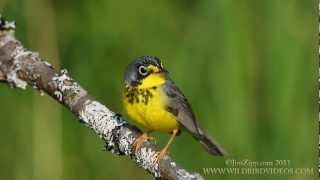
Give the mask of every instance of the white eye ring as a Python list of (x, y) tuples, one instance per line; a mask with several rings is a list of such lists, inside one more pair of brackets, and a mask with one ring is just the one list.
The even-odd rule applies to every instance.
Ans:
[(140, 66), (138, 70), (139, 72), (139, 74), (143, 75), (141, 76), (146, 76), (148, 73), (148, 69), (144, 66)]

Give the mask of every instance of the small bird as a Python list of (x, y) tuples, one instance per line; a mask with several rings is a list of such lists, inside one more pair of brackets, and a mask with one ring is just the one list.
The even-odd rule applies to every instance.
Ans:
[(163, 66), (159, 58), (152, 56), (143, 56), (136, 59), (128, 65), (124, 78), (122, 98), (124, 109), (129, 117), (134, 121), (144, 127), (147, 131), (137, 138), (134, 143), (135, 151), (137, 151), (145, 141), (154, 139), (149, 134), (155, 131), (171, 133), (171, 137), (163, 149), (157, 153), (156, 160), (158, 162), (163, 159), (167, 152), (170, 145), (176, 136), (180, 134), (180, 129), (186, 129), (195, 139), (201, 143), (210, 154), (220, 156), (225, 154), (223, 149), (208, 136), (200, 126), (186, 98), (170, 78), (167, 70)]

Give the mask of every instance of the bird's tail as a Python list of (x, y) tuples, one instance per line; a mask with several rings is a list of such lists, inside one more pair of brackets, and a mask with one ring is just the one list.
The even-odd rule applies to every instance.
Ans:
[(197, 135), (194, 137), (200, 141), (200, 142), (210, 154), (217, 156), (221, 156), (226, 155), (226, 153), (222, 147), (206, 134), (201, 130), (200, 130), (198, 135)]

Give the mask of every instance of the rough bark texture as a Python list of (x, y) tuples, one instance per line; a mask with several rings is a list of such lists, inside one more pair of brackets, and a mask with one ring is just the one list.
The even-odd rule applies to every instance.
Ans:
[(90, 96), (78, 83), (69, 76), (66, 70), (62, 70), (58, 73), (49, 63), (40, 58), (39, 54), (25, 49), (19, 41), (14, 37), (15, 23), (6, 21), (2, 17), (0, 20), (0, 82), (6, 82), (12, 87), (24, 89), (29, 85), (33, 88), (42, 91), (46, 93), (58, 101), (76, 115), (81, 122), (92, 129), (100, 138), (104, 140), (106, 149), (114, 154), (127, 156), (133, 160), (139, 166), (147, 171), (153, 176), (158, 179), (203, 179), (198, 173), (191, 173), (180, 167), (167, 155), (159, 164), (155, 162), (155, 156), (157, 151), (155, 143), (149, 142), (145, 142), (141, 148), (135, 153), (132, 146), (134, 141), (141, 133), (139, 129), (129, 124), (117, 114), (113, 112)]

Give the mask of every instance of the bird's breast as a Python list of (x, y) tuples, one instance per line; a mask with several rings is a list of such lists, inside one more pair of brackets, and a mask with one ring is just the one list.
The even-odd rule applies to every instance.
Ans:
[(170, 132), (175, 129), (177, 129), (179, 125), (177, 121), (175, 116), (166, 110), (166, 96), (161, 89), (161, 85), (158, 85), (147, 88), (131, 87), (125, 88), (123, 95), (123, 100), (124, 108), (129, 117), (134, 121), (145, 127), (147, 129), (153, 131), (161, 131)]

